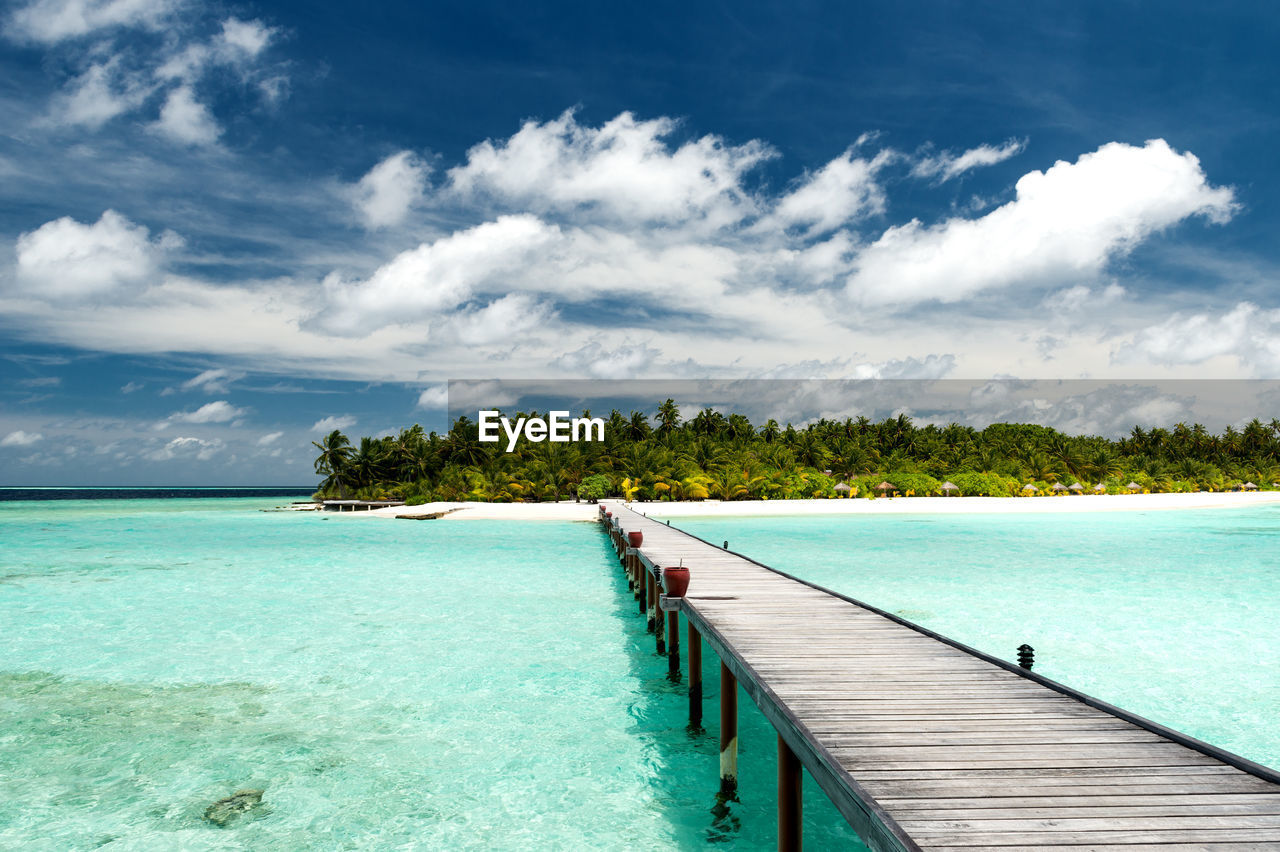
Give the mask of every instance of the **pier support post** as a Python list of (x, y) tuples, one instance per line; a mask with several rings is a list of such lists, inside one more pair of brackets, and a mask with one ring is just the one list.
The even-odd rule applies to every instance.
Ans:
[(687, 622), (687, 632), (689, 663), (689, 723), (691, 731), (699, 733), (702, 729), (703, 699), (702, 664), (701, 658), (702, 646), (700, 633), (691, 621)]
[(678, 683), (680, 679), (680, 647), (679, 624), (679, 614), (677, 610), (672, 610), (667, 613), (667, 628), (668, 680), (673, 683)]
[(736, 678), (722, 660), (720, 672), (720, 789), (719, 798), (723, 801), (737, 801), (738, 767), (738, 734), (737, 685)]
[(636, 598), (638, 602), (638, 610), (641, 615), (646, 613), (648, 594), (648, 583), (647, 576), (649, 572), (641, 562), (637, 567)]
[(655, 576), (653, 571), (645, 569), (643, 573), (646, 575), (647, 601), (647, 631), (654, 634), (656, 630), (655, 618), (657, 601)]
[(777, 793), (778, 809), (778, 840), (777, 847), (780, 852), (800, 852), (802, 845), (802, 774), (800, 761), (779, 733), (778, 738), (778, 789)]
[(667, 620), (658, 605), (658, 600), (662, 591), (659, 577), (655, 574), (654, 585), (655, 583), (655, 595), (654, 618), (656, 649), (656, 653), (660, 655), (666, 655), (665, 626)]

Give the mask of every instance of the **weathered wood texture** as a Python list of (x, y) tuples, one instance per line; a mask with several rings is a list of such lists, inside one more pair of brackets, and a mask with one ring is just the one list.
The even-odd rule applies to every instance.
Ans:
[(611, 504), (619, 535), (637, 529), (645, 534), (637, 555), (645, 572), (682, 563), (691, 570), (691, 584), (680, 611), (720, 656), (812, 776), (874, 850), (1123, 850), (1280, 850), (1280, 775), (925, 631), (866, 606), (799, 581), (618, 504)]

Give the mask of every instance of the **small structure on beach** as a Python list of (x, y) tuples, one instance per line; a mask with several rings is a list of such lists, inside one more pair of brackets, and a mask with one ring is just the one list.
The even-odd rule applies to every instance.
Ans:
[(847, 482), (841, 482), (834, 486), (834, 490), (842, 494), (848, 494), (854, 489)]
[(945, 496), (950, 496), (950, 492), (958, 492), (959, 490), (958, 486), (948, 480), (941, 485), (941, 490)]
[(1022, 489), (1023, 494), (1031, 494), (1038, 493), (1039, 489), (1035, 485), (1031, 483), (1027, 483)]
[(1129, 491), (1134, 492), (1142, 490), (1142, 485), (1132, 481), (1126, 486)]
[(1254, 483), (1250, 481), (1251, 482), (1246, 482), (1241, 486), (1241, 490), (1250, 491), (1258, 490), (1258, 486)]
[(1068, 490), (1077, 494), (1084, 492), (1084, 488), (1078, 481), (1070, 486), (1069, 485)]
[(406, 505), (405, 501), (381, 500), (324, 500), (323, 505), (323, 511), (366, 511), (374, 509), (390, 507), (397, 507)]
[(1064, 493), (1069, 491), (1069, 488), (1061, 483), (1062, 482), (1058, 482), (1053, 485), (1051, 490), (1056, 493)]
[(896, 487), (886, 481), (882, 481), (876, 488), (876, 490), (881, 492), (882, 496), (887, 492), (891, 492), (896, 491)]
[(1105, 493), (1106, 489), (1106, 484), (1099, 482), (1094, 486), (1092, 490), (1096, 493)]

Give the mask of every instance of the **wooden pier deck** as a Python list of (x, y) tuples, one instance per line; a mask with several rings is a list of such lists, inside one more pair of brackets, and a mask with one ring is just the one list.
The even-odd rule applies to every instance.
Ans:
[(616, 504), (609, 504), (615, 542), (625, 554), (625, 532), (642, 531), (642, 546), (630, 551), (637, 567), (651, 573), (683, 561), (693, 579), (678, 611), (702, 636), (859, 835), (873, 850), (959, 852), (1020, 849), (1113, 852), (1216, 850), (1280, 850), (1280, 773), (1193, 739), (832, 592), (808, 584)]

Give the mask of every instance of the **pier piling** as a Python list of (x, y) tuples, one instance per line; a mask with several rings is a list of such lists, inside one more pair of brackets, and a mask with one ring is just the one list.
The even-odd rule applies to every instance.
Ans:
[(667, 630), (668, 678), (673, 684), (680, 681), (680, 648), (679, 625), (679, 612), (671, 609), (667, 614)]
[(656, 608), (656, 583), (654, 575), (652, 571), (646, 569), (644, 572), (646, 581), (647, 601), (647, 631), (653, 634), (656, 630), (655, 620)]
[(655, 572), (654, 585), (655, 583), (655, 602), (653, 614), (654, 618), (654, 626), (656, 649), (656, 653), (660, 655), (666, 655), (665, 628), (666, 618), (661, 610), (657, 607), (658, 601), (657, 599), (661, 592), (660, 582)]
[(647, 576), (648, 572), (642, 563), (638, 563), (636, 569), (637, 573), (636, 598), (638, 605), (639, 614), (645, 614), (647, 605), (648, 592), (647, 583), (648, 583)]
[(690, 729), (696, 732), (702, 730), (703, 699), (702, 664), (701, 658), (702, 646), (701, 636), (692, 621), (687, 621), (687, 632), (689, 664), (689, 721)]
[(780, 852), (800, 852), (802, 844), (802, 769), (800, 761), (781, 735), (778, 734), (777, 806), (778, 810), (778, 840), (777, 847)]
[(737, 801), (738, 767), (738, 737), (737, 680), (726, 664), (721, 661), (720, 678), (720, 797), (724, 801)]

